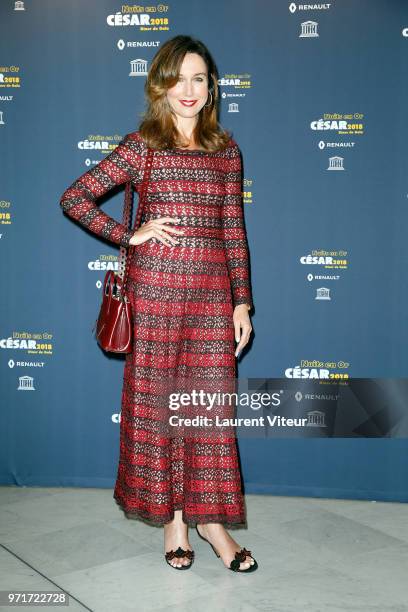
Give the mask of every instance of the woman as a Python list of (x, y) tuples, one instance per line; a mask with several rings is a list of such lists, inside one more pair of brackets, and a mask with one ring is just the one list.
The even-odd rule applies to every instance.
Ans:
[[(248, 342), (252, 329), (248, 312), (253, 307), (249, 281), (248, 256), (241, 195), (241, 163), (238, 145), (217, 123), (219, 96), (216, 67), (204, 43), (181, 34), (163, 44), (153, 60), (145, 84), (148, 107), (138, 131), (127, 134), (114, 151), (75, 181), (63, 194), (60, 201), (63, 211), (93, 232), (125, 247), (132, 245), (128, 285), (134, 321), (133, 352), (126, 355), (122, 399), (120, 434), (120, 455), (114, 498), (128, 516), (164, 526), (164, 549), (166, 562), (178, 569), (190, 568), (195, 557), (188, 536), (188, 525), (195, 524), (199, 536), (208, 541), (227, 568), (237, 571), (253, 571), (258, 565), (247, 549), (241, 547), (224, 528), (245, 524), (245, 515), (236, 440), (233, 435), (204, 436), (195, 438), (163, 435), (156, 428), (155, 409), (158, 383), (171, 377), (192, 376), (203, 381), (231, 380), (236, 377), (235, 358)], [(99, 209), (95, 200), (117, 185), (131, 181), (137, 190), (141, 183), (148, 146), (154, 150), (150, 181), (139, 229), (131, 231)], [(234, 354), (234, 333), (238, 344)]]

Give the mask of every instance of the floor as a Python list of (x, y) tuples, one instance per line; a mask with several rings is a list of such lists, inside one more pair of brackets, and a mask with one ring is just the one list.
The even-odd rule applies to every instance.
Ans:
[[(49, 606), (49, 610), (91, 610), (95, 612), (150, 611), (233, 612), (258, 610), (276, 612), (408, 612), (408, 504), (274, 496), (246, 495), (249, 529), (231, 532), (239, 544), (252, 551), (259, 564), (258, 571), (245, 575), (227, 570), (208, 545), (192, 530), (190, 542), (196, 553), (194, 565), (189, 571), (177, 571), (166, 565), (163, 555), (163, 530), (136, 520), (127, 520), (113, 499), (111, 489), (0, 487), (0, 591), (11, 590), (64, 591), (70, 595), (69, 607)], [(23, 611), (43, 609), (36, 606), (23, 606)], [(15, 606), (0, 606), (0, 611), (15, 610)]]

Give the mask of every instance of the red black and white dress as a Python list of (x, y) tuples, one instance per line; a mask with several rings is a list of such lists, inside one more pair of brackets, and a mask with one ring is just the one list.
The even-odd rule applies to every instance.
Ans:
[[(236, 438), (232, 435), (190, 438), (163, 435), (157, 427), (154, 412), (157, 382), (175, 376), (191, 376), (205, 381), (237, 377), (233, 320), (233, 308), (239, 304), (253, 305), (249, 278), (248, 251), (241, 189), (242, 169), (239, 147), (232, 137), (227, 147), (217, 152), (180, 149), (154, 150), (149, 186), (141, 222), (165, 216), (180, 218), (180, 222), (170, 225), (184, 230), (183, 234), (167, 233), (177, 238), (179, 244), (169, 246), (153, 238), (134, 248), (129, 263), (128, 286), (134, 322), (133, 352), (126, 355), (121, 406), (119, 465), (113, 497), (128, 516), (161, 526), (173, 519), (175, 510), (182, 509), (185, 524), (219, 522), (228, 527), (246, 523)], [(64, 212), (90, 230), (116, 244), (128, 247), (133, 233), (100, 209), (95, 201), (115, 186), (131, 180), (137, 192), (142, 182), (147, 146), (137, 130), (126, 135), (114, 150), (99, 163), (81, 176), (62, 194), (60, 204)]]

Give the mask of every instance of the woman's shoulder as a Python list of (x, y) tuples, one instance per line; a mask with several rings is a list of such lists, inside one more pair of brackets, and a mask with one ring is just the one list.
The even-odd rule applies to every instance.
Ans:
[(144, 148), (148, 148), (146, 143), (142, 137), (139, 130), (135, 130), (137, 131), (130, 132), (125, 135), (123, 139), (124, 142), (129, 143), (134, 143), (139, 146)]
[(228, 151), (229, 155), (229, 156), (234, 157), (240, 156), (241, 154), (240, 148), (237, 142), (234, 138), (234, 137), (230, 136), (230, 139), (228, 143), (226, 151)]
[(232, 135), (231, 134), (229, 139), (228, 146), (229, 147), (239, 146), (238, 145), (236, 141)]

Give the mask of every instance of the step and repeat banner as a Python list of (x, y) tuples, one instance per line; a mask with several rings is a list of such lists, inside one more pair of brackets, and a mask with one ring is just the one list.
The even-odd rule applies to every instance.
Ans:
[[(145, 108), (144, 83), (150, 63), (161, 44), (179, 33), (192, 36), (205, 42), (218, 65), (221, 100), (220, 122), (237, 140), (243, 155), (243, 198), (248, 238), (254, 306), (252, 339), (237, 363), (241, 391), (274, 396), (272, 404), (238, 405), (240, 416), (257, 419), (256, 427), (237, 430), (246, 493), (408, 501), (408, 312), (407, 253), (408, 205), (406, 138), (407, 134), (408, 2), (401, 0), (337, 0), (327, 3), (301, 3), (278, 0), (176, 0), (168, 4), (121, 4), (112, 0), (2, 0), (0, 7), (0, 130), (1, 148), (0, 215), (2, 283), (0, 351), (1, 399), (0, 484), (114, 487), (119, 449), (120, 404), (124, 356), (103, 353), (91, 332), (101, 304), (101, 285), (107, 269), (116, 269), (119, 251), (117, 246), (88, 232), (63, 214), (58, 200), (75, 179), (110, 153), (126, 133), (137, 130)], [(109, 215), (122, 220), (123, 188), (118, 188), (97, 202)]]

